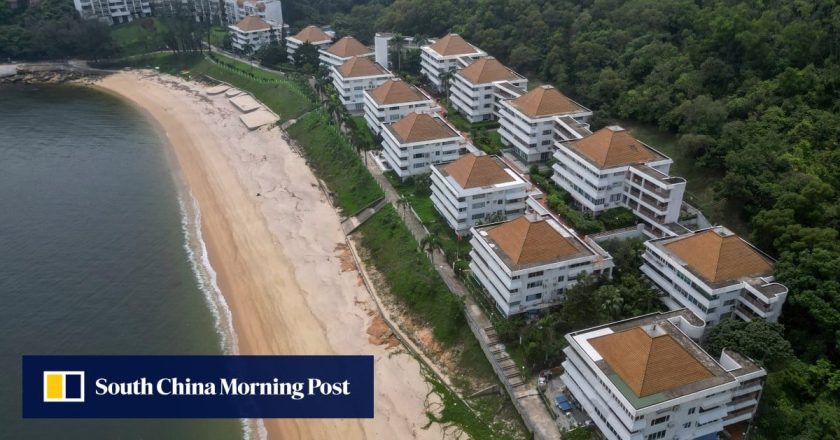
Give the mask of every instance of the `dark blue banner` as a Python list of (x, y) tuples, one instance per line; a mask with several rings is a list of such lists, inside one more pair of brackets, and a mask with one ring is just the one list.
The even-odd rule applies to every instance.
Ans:
[(23, 356), (23, 417), (28, 418), (373, 418), (373, 356)]

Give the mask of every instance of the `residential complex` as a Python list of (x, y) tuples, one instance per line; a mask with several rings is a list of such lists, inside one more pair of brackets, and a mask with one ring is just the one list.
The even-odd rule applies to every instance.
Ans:
[(493, 299), (499, 311), (506, 317), (559, 304), (565, 298), (565, 290), (574, 285), (583, 273), (611, 275), (613, 264), (609, 255), (586, 243), (564, 226), (553, 219), (532, 219), (527, 216), (521, 216), (514, 220), (500, 224), (472, 228), (472, 246), (470, 268), (473, 275)]
[(264, 46), (279, 40), (282, 30), (280, 26), (266, 21), (256, 16), (247, 16), (236, 24), (229, 26), (232, 38), (232, 47), (237, 50), (248, 53), (252, 53)]
[(766, 372), (751, 360), (733, 351), (724, 349), (716, 361), (686, 334), (695, 330), (691, 317), (680, 311), (641, 316), (568, 334), (562, 378), (574, 398), (608, 440), (688, 439), (715, 440), (725, 428), (732, 434), (743, 434), (756, 411)]
[(393, 78), (386, 81), (374, 89), (364, 91), (364, 115), (367, 125), (375, 134), (379, 134), (383, 125), (395, 122), (410, 113), (430, 113), (434, 107), (434, 100), (420, 89), (398, 78)]
[(773, 280), (773, 260), (726, 228), (719, 226), (672, 237), (652, 240), (645, 242), (644, 264), (640, 270), (664, 292), (663, 301), (670, 309), (686, 308), (707, 324), (707, 330), (725, 318), (736, 317), (743, 320), (762, 319), (776, 321), (779, 317), (789, 289)]
[(82, 18), (91, 19), (99, 19), (112, 24), (128, 23), (138, 18), (152, 16), (151, 0), (74, 0), (74, 6)]
[(623, 206), (630, 208), (651, 228), (678, 221), (686, 184), (685, 179), (668, 176), (671, 159), (636, 139), (626, 130), (618, 126), (608, 126), (594, 133), (580, 128), (566, 130), (566, 133), (573, 133), (572, 139), (568, 140), (558, 132), (565, 121), (559, 120), (554, 128), (558, 139), (555, 148), (552, 180), (571, 195), (584, 210), (598, 214), (607, 209)]
[(436, 209), (446, 220), (449, 226), (458, 233), (468, 231), (471, 227), (481, 224), (509, 220), (523, 215), (525, 211), (525, 202), (530, 184), (505, 165), (497, 156), (467, 154), (446, 165), (432, 166), (431, 185), (432, 193), (431, 197)]
[(392, 77), (391, 73), (368, 58), (364, 57), (354, 57), (341, 65), (331, 67), (331, 76), (333, 80), (333, 84), (339, 96), (341, 103), (351, 112), (358, 113), (364, 111), (364, 91), (376, 88)]
[(524, 93), (527, 87), (527, 79), (505, 66), (493, 57), (484, 57), (473, 62), (466, 67), (457, 71), (451, 80), (450, 91), (450, 99), (454, 108), (463, 113), (470, 122), (477, 122), (490, 119), (497, 118), (500, 112), (500, 102), (514, 94), (518, 95)]
[(402, 179), (421, 174), (429, 173), (431, 165), (452, 161), (456, 159), (467, 151), (467, 145), (465, 139), (440, 116), (423, 113), (410, 113), (397, 122), (385, 125), (382, 131), (384, 157), (388, 164), (398, 176)]
[(283, 24), (282, 2), (279, 0), (224, 0), (225, 17), (228, 24), (231, 25), (239, 22), (249, 16), (255, 16), (260, 18), (281, 28)]
[(445, 36), (430, 44), (421, 47), (421, 72), (430, 82), (437, 91), (442, 92), (448, 88), (445, 84), (450, 76), (456, 69), (465, 67), (474, 60), (486, 56), (485, 52), (470, 44), (457, 34), (452, 33)]
[(554, 127), (556, 119), (566, 116), (581, 124), (585, 124), (592, 112), (564, 95), (555, 88), (549, 85), (542, 85), (514, 99), (501, 102), (500, 109), (500, 126), (499, 131), (503, 144), (512, 147), (513, 154), (521, 161), (527, 164), (548, 161), (554, 152)]
[(327, 48), (319, 50), (319, 57), (321, 64), (329, 67), (340, 66), (354, 57), (371, 57), (375, 54), (372, 49), (364, 45), (353, 37), (347, 36), (342, 38)]
[(303, 45), (308, 43), (315, 46), (318, 50), (327, 48), (332, 44), (333, 36), (325, 32), (320, 28), (313, 25), (309, 25), (293, 36), (287, 37), (286, 42), (287, 52), (290, 58), (294, 59), (294, 56), (297, 50)]

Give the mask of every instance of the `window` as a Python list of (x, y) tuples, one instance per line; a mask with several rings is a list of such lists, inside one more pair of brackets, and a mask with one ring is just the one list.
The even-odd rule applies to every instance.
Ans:
[(557, 280), (559, 282), (563, 282), (565, 280), (565, 276), (559, 276)]
[(537, 271), (528, 274), (528, 278), (532, 278), (536, 277), (541, 276), (544, 274), (544, 271)]
[(529, 283), (528, 283), (526, 287), (530, 289), (535, 287), (542, 286), (543, 283), (542, 280), (541, 280), (533, 282)]
[(696, 407), (693, 407), (688, 410), (688, 414), (691, 415), (695, 413), (696, 409)]
[(685, 429), (687, 429), (691, 427), (691, 422), (688, 422), (683, 425), (684, 430)]
[(671, 415), (666, 415), (662, 417), (660, 417), (651, 421), (651, 426), (652, 426), (667, 422), (669, 420), (670, 416)]
[(479, 213), (471, 216), (472, 219), (475, 220), (484, 218), (485, 214), (483, 213)]
[(664, 438), (666, 434), (666, 430), (662, 430), (655, 433), (651, 434), (646, 437), (646, 440), (656, 440)]
[(541, 299), (542, 295), (541, 293), (537, 293), (539, 294), (535, 294), (526, 296), (526, 302), (535, 301)]

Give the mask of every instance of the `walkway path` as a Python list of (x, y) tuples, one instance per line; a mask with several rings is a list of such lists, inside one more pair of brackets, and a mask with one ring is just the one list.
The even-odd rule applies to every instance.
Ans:
[[(526, 425), (536, 439), (552, 440), (561, 438), (551, 413), (545, 405), (534, 384), (525, 381), (507, 352), (504, 344), (500, 343), (490, 320), (448, 264), (443, 253), (436, 249), (432, 255), (432, 262), (438, 272), (451, 291), (464, 301), (465, 312), (470, 328), (508, 393)], [(396, 202), (402, 198), (385, 176), (374, 160), (366, 160), (366, 166), (385, 192), (385, 201), (392, 203), (419, 244), (428, 233), (418, 218), (404, 209)]]

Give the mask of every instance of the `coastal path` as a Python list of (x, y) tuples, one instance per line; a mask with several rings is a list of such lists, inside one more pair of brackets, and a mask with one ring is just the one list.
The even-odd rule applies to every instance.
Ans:
[[(499, 340), (491, 321), (469, 292), (467, 288), (456, 275), (440, 250), (434, 250), (431, 257), (434, 266), (449, 289), (464, 301), (464, 308), (469, 326), (501, 382), (510, 396), (513, 403), (527, 427), (538, 440), (559, 440), (561, 436), (553, 417), (536, 388), (535, 384), (524, 380), (503, 344)], [(419, 244), (429, 233), (417, 217), (400, 207), (401, 196), (393, 187), (374, 160), (366, 160), (366, 166), (385, 192), (385, 201), (393, 205)]]

